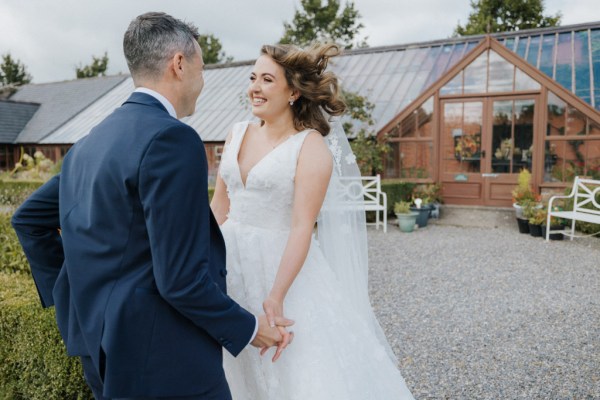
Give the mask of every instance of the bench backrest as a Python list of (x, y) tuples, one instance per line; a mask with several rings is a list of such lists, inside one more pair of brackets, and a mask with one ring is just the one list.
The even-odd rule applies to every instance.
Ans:
[(350, 177), (345, 177), (339, 178), (343, 188), (339, 188), (344, 192), (342, 194), (346, 200), (367, 205), (380, 205), (381, 189), (381, 180), (379, 175), (376, 176)]
[(600, 205), (597, 200), (600, 199), (600, 181), (596, 180), (580, 178), (578, 175), (574, 180), (573, 185), (572, 194), (574, 194), (574, 202), (573, 211), (587, 213), (596, 215), (600, 215)]

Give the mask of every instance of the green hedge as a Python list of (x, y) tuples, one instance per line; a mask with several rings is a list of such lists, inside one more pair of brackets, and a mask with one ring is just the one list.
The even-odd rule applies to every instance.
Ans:
[(382, 191), (386, 193), (387, 197), (388, 214), (393, 214), (394, 204), (400, 201), (411, 201), (411, 196), (414, 189), (417, 185), (416, 183), (408, 182), (396, 179), (386, 179), (381, 182)]
[(12, 207), (17, 207), (32, 193), (44, 183), (43, 181), (31, 181), (9, 180), (0, 180), (0, 205)]
[(0, 398), (14, 400), (90, 400), (94, 398), (85, 383), (79, 359), (67, 356), (66, 351), (56, 326), (53, 309), (43, 309), (39, 303), (38, 295), (31, 278), (20, 274), (0, 273)]
[(29, 265), (15, 232), (10, 223), (10, 214), (0, 212), (0, 273), (15, 273), (30, 274), (30, 270)]

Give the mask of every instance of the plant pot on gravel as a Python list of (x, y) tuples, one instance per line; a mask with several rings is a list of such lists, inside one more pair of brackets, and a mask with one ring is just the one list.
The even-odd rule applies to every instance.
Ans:
[[(555, 233), (551, 233), (548, 238), (551, 240), (561, 240), (565, 239), (563, 233), (559, 232)], [(551, 227), (551, 231), (557, 230), (564, 229), (564, 225), (552, 225)], [(545, 240), (546, 236), (546, 229), (547, 229), (546, 225), (542, 225), (542, 236)]]
[(419, 214), (415, 212), (410, 212), (407, 214), (399, 214), (401, 213), (396, 214), (398, 221), (399, 227), (402, 232), (406, 232), (408, 233), (413, 231), (416, 224), (416, 221)]
[(541, 237), (542, 235), (542, 225), (534, 224), (529, 223), (529, 232), (532, 237)]
[(419, 214), (415, 212), (410, 212), (410, 203), (402, 201), (395, 203), (394, 207), (394, 211), (396, 215), (398, 222), (399, 227), (402, 232), (413, 232), (416, 222), (416, 220)]
[(547, 215), (547, 211), (542, 208), (534, 208), (531, 213), (529, 220), (529, 227), (530, 235), (534, 237), (542, 237), (542, 225), (546, 219)]
[(418, 213), (417, 220), (417, 225), (421, 228), (426, 226), (431, 212), (433, 208), (433, 204), (422, 204), (422, 199), (418, 198), (414, 200), (415, 205), (410, 207), (410, 210)]
[(529, 222), (527, 219), (521, 218), (516, 218), (518, 225), (519, 232), (523, 234), (527, 234), (530, 233), (529, 228)]

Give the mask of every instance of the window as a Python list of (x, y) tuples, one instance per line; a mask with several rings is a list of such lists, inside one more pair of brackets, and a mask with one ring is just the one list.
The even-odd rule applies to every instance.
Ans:
[(440, 89), (440, 95), (457, 95), (477, 93), (500, 93), (516, 91), (539, 91), (541, 88), (540, 84), (492, 50), (487, 50), (478, 57), (462, 71), (456, 75), (453, 79)]
[(433, 173), (433, 97), (429, 97), (424, 103), (396, 125), (389, 133), (390, 138), (389, 143), (392, 149), (386, 156), (385, 168), (386, 176), (394, 177), (420, 179), (427, 179), (432, 177)]
[(600, 127), (578, 110), (551, 92), (548, 92), (547, 106), (548, 114), (544, 152), (544, 182), (559, 183), (572, 182), (576, 176), (587, 176), (593, 179), (600, 179)]

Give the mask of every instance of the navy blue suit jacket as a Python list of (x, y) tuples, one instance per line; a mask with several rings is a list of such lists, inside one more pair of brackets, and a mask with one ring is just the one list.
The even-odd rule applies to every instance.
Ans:
[(144, 93), (134, 93), (124, 104), (91, 131), (89, 135), (74, 145), (64, 159), (61, 174), (50, 180), (31, 196), (14, 214), (12, 222), (30, 263), (34, 278), (43, 306), (55, 305), (58, 325), (70, 355), (90, 356), (104, 379), (104, 395), (110, 397), (153, 396), (181, 396), (202, 393), (223, 383), (222, 346), (235, 356), (248, 344), (255, 327), (255, 318), (226, 295), (225, 245), (220, 230), (209, 207), (206, 157), (203, 143), (193, 128), (171, 117), (158, 100)]

